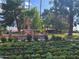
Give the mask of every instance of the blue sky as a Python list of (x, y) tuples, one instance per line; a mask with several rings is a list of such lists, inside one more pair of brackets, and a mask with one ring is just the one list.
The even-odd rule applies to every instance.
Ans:
[[(42, 11), (43, 13), (44, 9), (49, 9), (50, 8), (49, 1), (50, 0), (42, 0)], [(31, 2), (32, 6), (37, 7), (37, 8), (40, 12), (40, 0), (31, 0)]]
[[(49, 1), (51, 0), (42, 0), (42, 11), (43, 13), (44, 9), (49, 9), (50, 8)], [(37, 8), (40, 12), (40, 0), (30, 0), (31, 1), (31, 5), (34, 7), (38, 7)], [(0, 0), (0, 4), (1, 2), (3, 0)], [(24, 0), (28, 2), (29, 0)]]

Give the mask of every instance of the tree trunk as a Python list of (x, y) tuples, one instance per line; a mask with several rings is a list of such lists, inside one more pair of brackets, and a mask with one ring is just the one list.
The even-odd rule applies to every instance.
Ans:
[(72, 36), (73, 30), (73, 15), (72, 6), (70, 9), (69, 20), (69, 31), (68, 36)]
[(69, 26), (69, 31), (68, 36), (72, 36), (73, 30), (73, 20), (74, 19), (70, 18), (69, 23), (70, 23)]
[(18, 31), (20, 32), (20, 26), (19, 21), (20, 23), (19, 18), (17, 14), (17, 10), (14, 10), (14, 19), (15, 19)]
[(20, 32), (19, 22), (19, 18), (18, 20), (16, 16), (16, 22), (18, 31)]

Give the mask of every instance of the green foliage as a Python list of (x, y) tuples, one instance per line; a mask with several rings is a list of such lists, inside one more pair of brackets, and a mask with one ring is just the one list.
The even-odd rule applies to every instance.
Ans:
[(4, 3), (2, 3), (2, 9), (5, 11), (1, 13), (3, 14), (1, 14), (3, 17), (4, 21), (3, 22), (5, 26), (14, 26), (14, 21), (16, 21), (16, 24), (19, 31), (20, 31), (20, 30), (22, 27), (22, 25), (19, 25), (23, 23), (22, 19), (23, 21), (22, 17), (21, 13), (22, 15), (22, 9), (24, 9), (22, 6), (23, 0), (5, 0), (6, 4)]
[(22, 9), (21, 13), (22, 11), (21, 18), (22, 19), (26, 18), (24, 17), (29, 17), (30, 19), (31, 21), (32, 19), (32, 28), (34, 29), (38, 29), (42, 28), (42, 24), (43, 24), (41, 19), (40, 18), (39, 12), (38, 12), (37, 8), (31, 8), (30, 10), (26, 9)]
[(29, 42), (32, 41), (32, 36), (28, 34), (27, 37), (27, 39)]
[(41, 21), (39, 13), (35, 7), (34, 9), (35, 13), (34, 14), (32, 22), (32, 27), (35, 29), (40, 29), (42, 26), (42, 21)]
[(19, 42), (7, 44), (4, 44), (0, 45), (0, 55), (2, 56), (7, 55), (5, 56), (9, 56), (9, 59), (25, 59), (23, 58), (28, 59), (42, 59), (40, 58), (47, 59), (79, 59), (79, 42), (74, 42), (60, 41), (52, 41), (44, 42), (44, 44), (45, 42), (44, 47), (42, 47), (41, 42), (38, 42), (34, 41), (32, 42)]
[(6, 38), (2, 38), (0, 39), (2, 43), (8, 42), (7, 41), (7, 39)]
[(15, 38), (10, 38), (9, 37), (8, 42), (17, 42), (17, 39)]
[(53, 57), (51, 53), (49, 52), (48, 51), (46, 58), (47, 59), (52, 59)]
[[(55, 36), (55, 35), (52, 35), (52, 37), (51, 40), (56, 40), (57, 41), (57, 40), (63, 40), (63, 38), (61, 36)], [(65, 39), (65, 38), (64, 38)]]
[(2, 5), (2, 9), (5, 10), (2, 14), (3, 14), (5, 21), (4, 19), (5, 25), (12, 25), (14, 21), (15, 20), (16, 20), (17, 15), (20, 14), (21, 9), (18, 7), (21, 6), (21, 5), (23, 1), (24, 0), (6, 0), (6, 4), (3, 3)]
[(12, 59), (16, 59), (16, 55), (13, 55), (9, 58)]
[[(72, 36), (73, 30), (73, 26), (75, 22), (74, 21), (74, 16), (79, 17), (79, 12), (78, 14), (79, 8), (79, 1), (77, 0), (51, 0), (51, 4), (53, 4), (53, 5), (51, 9), (51, 11), (54, 11), (51, 13), (54, 13), (56, 17), (55, 18), (56, 20), (59, 16), (60, 15), (63, 17), (68, 19), (69, 27), (69, 34), (67, 35)], [(60, 25), (59, 28), (61, 28)], [(76, 23), (75, 26), (77, 25)], [(73, 5), (74, 5), (74, 6), (73, 7)], [(77, 24), (77, 21), (76, 22)]]
[(20, 55), (15, 58), (17, 59), (23, 59), (23, 57), (24, 56)]
[(34, 39), (36, 41), (38, 41), (38, 36), (34, 36), (33, 40)]
[[(58, 15), (54, 15), (56, 14), (52, 12), (51, 9), (49, 10), (45, 10), (42, 15), (42, 16), (44, 20), (45, 27), (48, 26), (50, 28), (56, 29), (56, 30), (64, 32), (63, 31), (65, 32), (66, 31), (68, 30), (68, 26), (69, 26), (67, 18), (61, 17), (60, 17), (59, 13)], [(57, 16), (58, 16), (58, 17), (57, 18)]]
[(15, 56), (17, 55), (14, 55), (10, 56), (10, 59), (23, 59), (22, 56), (23, 55)]
[(45, 34), (44, 37), (47, 42), (48, 40), (48, 35)]

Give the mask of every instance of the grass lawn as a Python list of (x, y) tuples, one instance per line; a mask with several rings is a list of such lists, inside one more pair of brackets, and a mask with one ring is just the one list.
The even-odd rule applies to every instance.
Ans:
[[(64, 34), (48, 34), (49, 39), (51, 36), (52, 38), (52, 35), (64, 38), (67, 38), (67, 33), (62, 33)], [(79, 38), (79, 33), (73, 33), (73, 34), (72, 38), (76, 39)]]

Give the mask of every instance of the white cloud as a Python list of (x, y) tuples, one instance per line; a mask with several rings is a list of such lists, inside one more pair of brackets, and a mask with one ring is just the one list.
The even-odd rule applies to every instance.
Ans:
[[(25, 2), (25, 8), (28, 8), (29, 4), (28, 2)], [(30, 2), (30, 7), (32, 5)]]
[(1, 14), (3, 10), (0, 8), (0, 12)]
[[(24, 4), (28, 6), (30, 4), (28, 2), (24, 2), (26, 3)], [(30, 5), (32, 5), (31, 2)]]
[(73, 27), (73, 31), (77, 31), (75, 30), (79, 31), (79, 25), (75, 26), (77, 27)]

